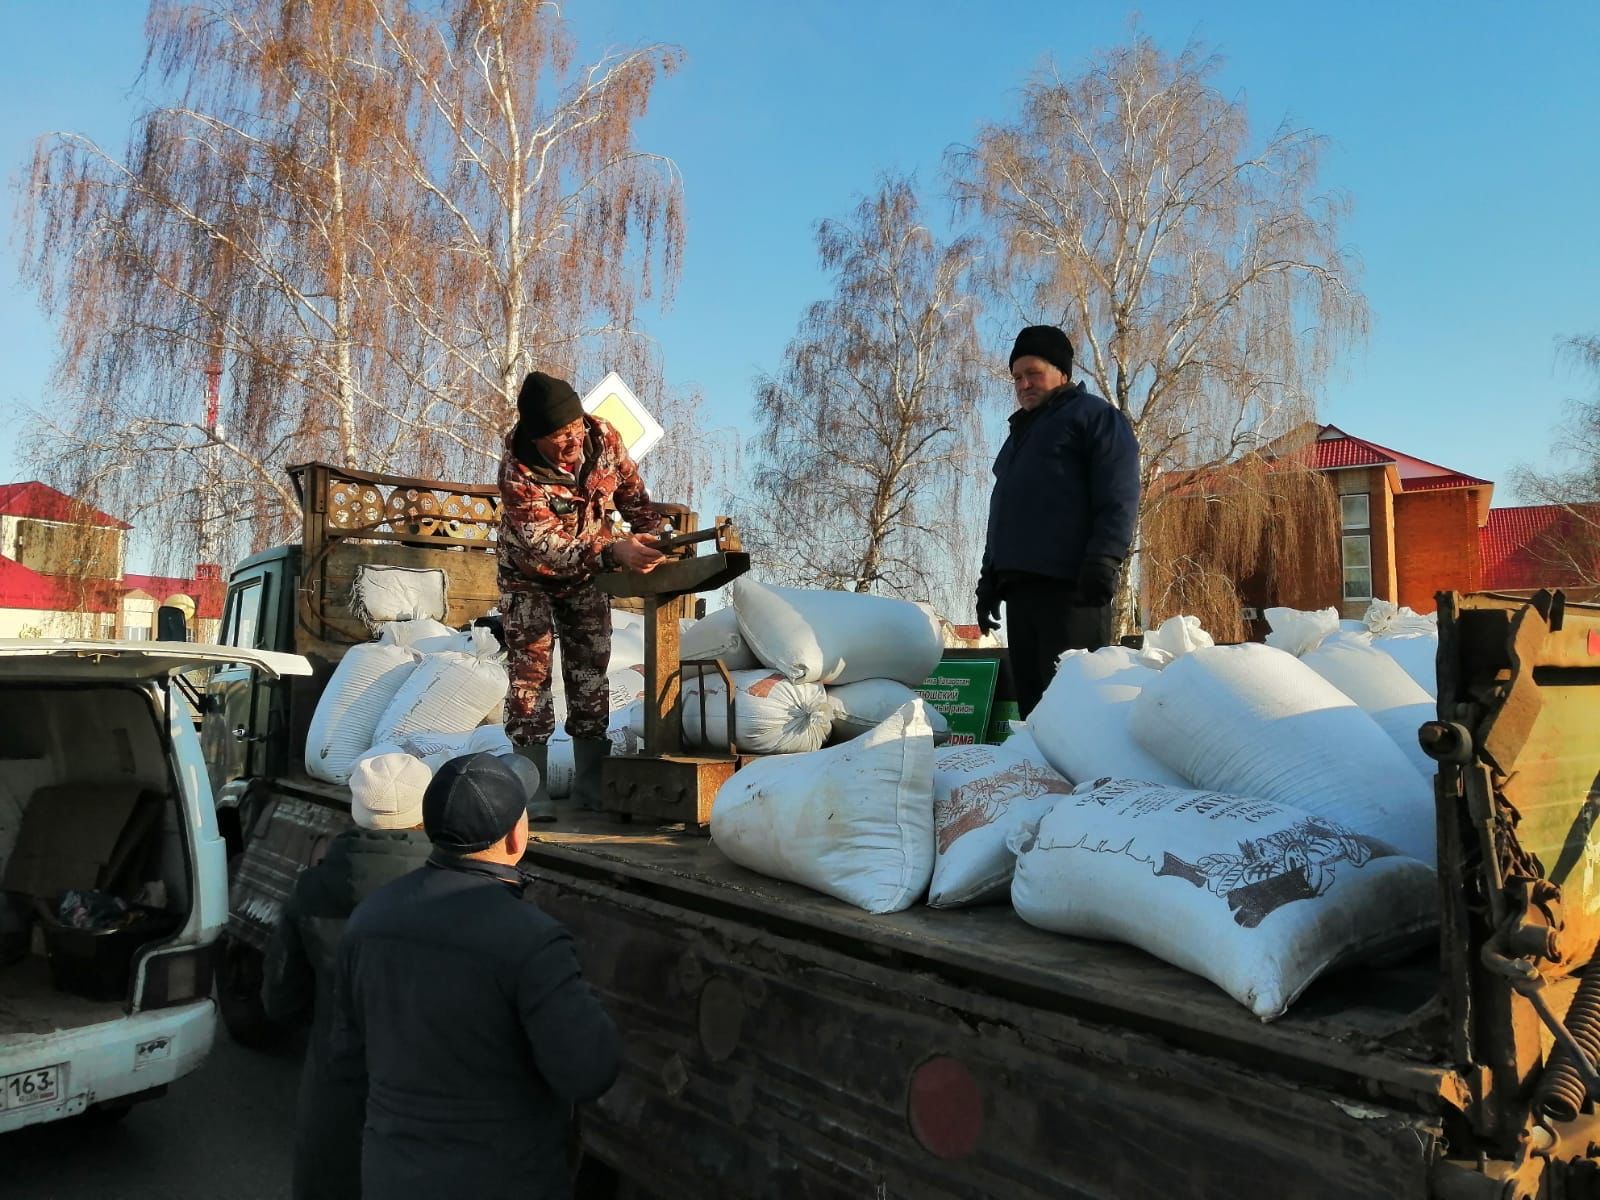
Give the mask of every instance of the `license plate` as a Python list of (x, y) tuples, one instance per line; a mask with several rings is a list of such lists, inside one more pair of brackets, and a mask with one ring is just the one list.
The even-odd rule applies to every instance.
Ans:
[(65, 1064), (57, 1064), (46, 1067), (0, 1076), (0, 1108), (11, 1109), (38, 1104), (58, 1102), (62, 1099), (62, 1084), (65, 1073)]

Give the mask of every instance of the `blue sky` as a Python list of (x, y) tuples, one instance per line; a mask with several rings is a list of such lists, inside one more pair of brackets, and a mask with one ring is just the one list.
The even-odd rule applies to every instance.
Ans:
[[(1600, 7), (1592, 4), (1156, 4), (1139, 8), (1140, 27), (1170, 50), (1198, 38), (1226, 58), (1219, 86), (1246, 99), (1258, 130), (1286, 118), (1329, 138), (1322, 180), (1355, 198), (1345, 237), (1364, 263), (1363, 286), (1375, 317), (1369, 342), (1336, 369), (1320, 402), (1322, 418), (1382, 444), (1497, 481), (1496, 503), (1516, 502), (1509, 478), (1518, 462), (1547, 463), (1565, 398), (1593, 388), (1556, 356), (1561, 335), (1600, 331), (1600, 158), (1595, 154), (1600, 81), (1591, 56), (1600, 39)], [(827, 293), (814, 256), (813, 223), (846, 212), (884, 169), (915, 171), (939, 214), (942, 153), (987, 121), (1007, 118), (1026, 74), (1049, 56), (1069, 73), (1088, 50), (1126, 37), (1131, 10), (1105, 4), (900, 2), (737, 3), (714, 0), (572, 0), (583, 57), (656, 40), (683, 46), (688, 62), (660, 87), (640, 143), (677, 161), (686, 191), (689, 242), (674, 307), (645, 315), (674, 384), (702, 387), (714, 422), (749, 432), (753, 378), (778, 369), (805, 305)], [(143, 5), (135, 0), (74, 0), (68, 21), (59, 2), (3, 0), (6, 37), (0, 48), (0, 156), (11, 179), (24, 167), (32, 138), (52, 128), (82, 131), (120, 149), (140, 105)], [(0, 282), (0, 480), (19, 477), (9, 446), (20, 407), (45, 403), (53, 333), (15, 280), (14, 247), (7, 243)], [(1011, 329), (993, 332), (995, 356), (1004, 359)]]

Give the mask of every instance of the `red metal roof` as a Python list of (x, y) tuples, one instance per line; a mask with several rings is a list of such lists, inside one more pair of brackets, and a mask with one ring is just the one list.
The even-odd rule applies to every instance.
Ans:
[(104, 513), (39, 481), (0, 484), (0, 515), (127, 530), (133, 528), (130, 524)]
[(1315, 469), (1326, 470), (1363, 466), (1393, 466), (1403, 492), (1432, 491), (1446, 488), (1492, 486), (1490, 481), (1465, 474), (1348, 434), (1336, 426), (1325, 425), (1311, 448)]
[(178, 578), (131, 574), (119, 581), (99, 578), (84, 579), (43, 575), (7, 557), (0, 556), (0, 608), (64, 612), (116, 612), (128, 591), (143, 590), (159, 603), (182, 593), (195, 601), (195, 617), (202, 619), (220, 619), (225, 588), (220, 579), (185, 580)]
[(1336, 438), (1318, 440), (1311, 445), (1311, 464), (1313, 469), (1324, 470), (1363, 466), (1384, 466), (1389, 464), (1392, 460), (1358, 439), (1343, 435)]
[(121, 588), (119, 584), (105, 579), (80, 579), (42, 575), (7, 557), (0, 556), (0, 608), (25, 609), (59, 612), (112, 612), (118, 608)]
[[(1545, 548), (1551, 539), (1577, 533), (1580, 519), (1558, 504), (1490, 509), (1487, 522), (1479, 532), (1483, 587), (1490, 590), (1527, 590), (1545, 587), (1581, 587), (1585, 582), (1576, 571), (1551, 564), (1551, 551)], [(1600, 528), (1600, 505), (1584, 506), (1581, 511)]]
[(123, 590), (143, 590), (159, 603), (178, 594), (188, 595), (195, 603), (195, 617), (202, 619), (220, 619), (225, 589), (220, 578), (208, 579), (199, 578), (188, 580), (177, 578), (126, 573), (122, 580)]

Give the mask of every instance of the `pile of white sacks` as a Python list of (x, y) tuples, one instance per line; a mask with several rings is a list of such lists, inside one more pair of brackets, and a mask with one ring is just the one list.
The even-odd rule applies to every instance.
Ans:
[(1144, 650), (1068, 651), (1040, 705), (1002, 746), (935, 746), (928, 707), (913, 697), (866, 734), (829, 750), (749, 765), (722, 787), (712, 813), (713, 841), (734, 861), (882, 914), (919, 903), (946, 908), (1007, 899), (1030, 925), (1081, 937), (1126, 942), (1212, 981), (1262, 1019), (1277, 1017), (1324, 970), (1411, 947), (1437, 920), (1431, 764), (1414, 751), (1416, 727), (1432, 716), (1429, 698), (1384, 650), (1333, 629), (1294, 653), (1270, 645), (1215, 646), (1193, 618), (1175, 618), (1147, 636)]
[[(728, 669), (734, 691), (734, 736), (729, 738), (727, 689), (714, 669), (683, 666), (682, 706), (685, 748), (769, 755), (807, 753), (863, 735), (916, 696), (913, 690), (931, 675), (943, 652), (938, 619), (911, 602), (850, 592), (777, 587), (742, 578), (731, 586), (732, 604), (684, 628), (679, 644), (682, 661), (717, 659)], [(639, 744), (644, 750), (642, 704), (634, 706), (627, 719)], [(933, 713), (934, 734), (942, 741), (947, 731), (943, 718)]]
[[(479, 627), (459, 632), (427, 617), (382, 623), (377, 640), (350, 648), (336, 668), (320, 698), (307, 735), (305, 769), (314, 778), (351, 787), (353, 794), (379, 790), (419, 798), (439, 766), (453, 757), (485, 751), (509, 755), (515, 752), (501, 720), (509, 682), (505, 656), (491, 630)], [(643, 693), (643, 629), (639, 616), (614, 611), (612, 669), (608, 675), (613, 741), (631, 749), (627, 725), (614, 717)], [(560, 726), (565, 718), (565, 697), (560, 675), (558, 647), (553, 688), (557, 724), (549, 755), (549, 786), (557, 797), (569, 793), (573, 772), (571, 739)]]
[[(935, 667), (943, 650), (937, 623), (915, 604), (872, 596), (772, 587), (741, 579), (733, 589), (734, 604), (682, 629), (681, 657), (723, 660), (736, 690), (734, 742), (741, 753), (798, 754), (862, 735), (907, 702)], [(437, 769), (453, 757), (476, 752), (515, 753), (501, 721), (509, 682), (504, 655), (488, 628), (454, 631), (438, 621), (426, 617), (380, 623), (377, 640), (349, 648), (324, 689), (308, 733), (305, 764), (308, 775), (361, 792), (374, 789), (418, 799)], [(644, 625), (638, 614), (612, 610), (612, 645), (607, 676), (610, 738), (617, 754), (643, 749)], [(714, 669), (698, 680), (690, 670), (682, 699), (686, 747), (728, 748), (727, 693)], [(558, 640), (551, 664), (555, 727), (548, 753), (548, 787), (557, 800), (570, 794), (574, 768)], [(934, 714), (941, 741), (946, 727)]]

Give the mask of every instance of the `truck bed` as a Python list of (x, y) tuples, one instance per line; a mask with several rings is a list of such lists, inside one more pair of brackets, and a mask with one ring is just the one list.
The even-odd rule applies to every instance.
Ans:
[(1413, 1111), (1436, 1112), (1441, 1097), (1454, 1104), (1459, 1092), (1454, 1074), (1433, 1062), (1438, 1053), (1419, 1029), (1430, 1027), (1438, 978), (1437, 950), (1431, 947), (1402, 963), (1337, 972), (1315, 984), (1283, 1018), (1265, 1024), (1212, 984), (1130, 947), (1058, 935), (1025, 925), (1008, 905), (939, 911), (921, 905), (897, 914), (873, 915), (830, 897), (741, 868), (723, 856), (709, 839), (665, 829), (638, 828), (595, 814), (535, 828), (523, 869), (583, 878), (864, 959), (876, 965), (930, 973), (961, 986), (1105, 1025), (1139, 1031), (1171, 1043), (1356, 1095), (1376, 1096)]

